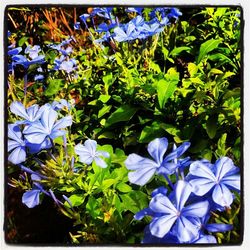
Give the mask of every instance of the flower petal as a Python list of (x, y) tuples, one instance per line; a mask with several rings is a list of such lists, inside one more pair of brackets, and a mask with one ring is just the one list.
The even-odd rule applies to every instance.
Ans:
[(26, 159), (26, 154), (25, 147), (22, 147), (20, 146), (16, 148), (9, 154), (8, 160), (14, 164), (18, 164), (25, 161)]
[(193, 188), (192, 192), (199, 196), (202, 196), (209, 192), (214, 186), (215, 184), (216, 186), (215, 182), (210, 179), (204, 178), (194, 178), (196, 179), (191, 179), (189, 182)]
[(157, 218), (157, 217), (153, 219), (153, 221), (149, 224), (151, 234), (157, 237), (161, 238), (165, 236), (170, 230), (175, 222), (177, 218), (177, 216), (173, 214), (169, 214)]
[(152, 198), (152, 199), (149, 204), (150, 209), (157, 213), (172, 214), (176, 214), (177, 212), (176, 208), (175, 207), (169, 199), (168, 197), (160, 193), (156, 195)]
[(233, 196), (229, 189), (224, 185), (223, 184), (220, 184), (216, 185), (213, 191), (212, 196), (214, 202), (224, 207), (230, 207), (233, 201)]
[(36, 189), (34, 190), (30, 190), (25, 192), (22, 197), (22, 203), (24, 203), (27, 207), (32, 208), (38, 205), (39, 205), (39, 200), (40, 190), (36, 190)]
[(86, 154), (88, 153), (90, 156), (90, 154), (86, 147), (79, 143), (80, 144), (78, 144), (74, 147), (75, 151), (75, 153), (79, 155), (83, 153)]
[(53, 127), (58, 115), (56, 111), (55, 112), (52, 108), (49, 108), (45, 109), (41, 116), (41, 123), (47, 132), (48, 131), (52, 131)]
[(8, 152), (14, 149), (15, 148), (20, 146), (20, 143), (16, 141), (10, 140), (8, 140)]
[(201, 235), (199, 239), (194, 242), (194, 243), (205, 244), (210, 244), (217, 243), (217, 241), (215, 237), (211, 235)]
[(190, 165), (189, 172), (191, 175), (195, 176), (209, 179), (215, 182), (216, 182), (216, 180), (215, 176), (209, 167), (204, 164), (203, 162), (199, 161), (195, 161)]
[(157, 168), (158, 165), (153, 161), (147, 158), (145, 158), (133, 153), (128, 156), (125, 162), (125, 165), (127, 169), (132, 170), (136, 170), (142, 168), (148, 168), (152, 167)]
[(11, 103), (10, 107), (10, 111), (16, 115), (21, 117), (27, 120), (29, 120), (29, 117), (24, 106), (21, 102), (17, 101), (15, 101)]
[(227, 157), (223, 157), (219, 159), (218, 159), (215, 164), (215, 175), (217, 179), (217, 180), (221, 180), (225, 175), (232, 171), (236, 168), (231, 159)]
[(28, 142), (38, 144), (42, 143), (49, 134), (48, 133), (48, 132), (43, 125), (39, 122), (34, 122), (24, 128), (23, 133)]
[(170, 161), (176, 159), (174, 158), (179, 158), (190, 146), (191, 144), (188, 142), (184, 142), (184, 143), (174, 150), (174, 151), (167, 155), (165, 159), (164, 158), (164, 162)]
[(109, 158), (110, 156), (111, 155), (107, 152), (103, 151), (97, 151), (96, 154), (98, 156), (103, 156), (105, 158)]
[(207, 224), (205, 228), (208, 232), (214, 232), (212, 233), (219, 232), (224, 232), (229, 231), (233, 229), (233, 225), (229, 224), (220, 224), (214, 223), (212, 224)]
[(186, 243), (191, 242), (198, 237), (199, 231), (196, 225), (192, 224), (186, 217), (182, 216), (177, 219), (177, 224), (176, 231), (178, 240), (179, 238), (180, 243)]
[(52, 139), (54, 139), (61, 136), (64, 136), (66, 132), (63, 130), (52, 130), (51, 134), (48, 136)]
[(15, 141), (19, 142), (21, 144), (23, 142), (22, 138), (22, 134), (20, 129), (18, 125), (14, 124), (8, 124), (8, 136), (9, 138), (14, 140)]
[(101, 167), (102, 168), (106, 168), (107, 167), (107, 163), (102, 159), (99, 157), (95, 157), (94, 159), (97, 166)]
[(221, 183), (234, 189), (238, 191), (239, 193), (240, 189), (240, 175), (232, 175), (230, 176), (224, 176), (220, 182)]
[(89, 155), (85, 154), (86, 155), (82, 154), (78, 157), (80, 158), (80, 162), (84, 163), (88, 165), (89, 165), (93, 162), (94, 158), (88, 154)]
[(133, 172), (130, 172), (128, 173), (128, 177), (130, 182), (141, 186), (145, 185), (151, 178), (154, 174), (156, 170), (157, 169), (153, 166), (154, 167), (142, 167)]
[(178, 211), (181, 211), (183, 207), (190, 195), (192, 191), (192, 187), (191, 186), (188, 182), (181, 180), (179, 180), (176, 185), (175, 191), (176, 207)]
[(200, 218), (205, 216), (208, 212), (209, 208), (209, 202), (207, 201), (203, 201), (201, 202), (195, 203), (188, 206), (182, 209), (182, 215), (186, 217), (188, 216), (195, 217), (200, 217)]
[(165, 137), (161, 138), (157, 138), (153, 140), (153, 141), (149, 143), (147, 148), (149, 153), (156, 162), (160, 165), (163, 160), (163, 157), (166, 151), (168, 146), (168, 142), (167, 138), (163, 138)]
[(84, 145), (93, 157), (94, 157), (96, 153), (97, 144), (98, 143), (94, 140), (89, 139), (85, 141), (84, 144)]
[(67, 116), (63, 118), (56, 122), (54, 126), (53, 125), (53, 130), (55, 130), (65, 128), (72, 125), (72, 118), (71, 116)]
[(29, 118), (28, 119), (29, 121), (33, 121), (37, 120), (35, 118), (39, 119), (41, 117), (36, 117), (36, 115), (39, 109), (39, 106), (36, 104), (33, 105), (27, 108), (27, 113)]

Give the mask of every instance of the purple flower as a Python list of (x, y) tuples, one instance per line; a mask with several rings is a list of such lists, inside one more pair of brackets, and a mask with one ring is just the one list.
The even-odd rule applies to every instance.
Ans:
[(38, 189), (31, 189), (33, 190), (29, 190), (24, 193), (22, 197), (22, 203), (26, 205), (28, 208), (32, 208), (38, 205), (39, 205), (40, 201), (40, 192), (42, 192)]
[(210, 166), (210, 167), (200, 161), (196, 161), (191, 164), (187, 178), (194, 189), (194, 193), (199, 196), (203, 196), (209, 192), (212, 192), (212, 198), (215, 203), (221, 206), (225, 207), (230, 207), (233, 201), (233, 195), (230, 190), (234, 190), (239, 191), (240, 189), (240, 175), (236, 173), (240, 170), (235, 166), (230, 158), (226, 157), (221, 157), (223, 158), (217, 160), (214, 165)]
[(53, 101), (53, 103), (51, 105), (53, 109), (57, 111), (58, 110), (60, 110), (66, 107), (69, 110), (71, 110), (72, 106), (74, 106), (74, 102), (75, 102), (73, 98), (71, 101), (71, 103), (65, 100), (66, 99), (62, 99), (59, 101)]
[(24, 128), (23, 133), (28, 142), (36, 144), (40, 144), (45, 141), (44, 140), (48, 138), (53, 139), (57, 138), (57, 137), (65, 135), (65, 131), (61, 129), (68, 127), (66, 126), (71, 126), (72, 122), (72, 120), (71, 116), (67, 116), (57, 121), (58, 113), (51, 108), (46, 108), (48, 109), (45, 109), (39, 121), (31, 123)]
[(25, 119), (25, 120), (16, 122), (19, 124), (26, 123), (31, 123), (36, 121), (39, 120), (43, 112), (47, 107), (48, 106), (44, 105), (41, 107), (40, 107), (36, 104), (33, 105), (27, 108), (26, 109), (22, 103), (18, 101), (13, 101), (10, 106), (10, 110), (12, 113)]
[(134, 12), (139, 14), (140, 15), (141, 15), (144, 8), (138, 7), (129, 7), (125, 10), (128, 12)]
[(175, 8), (171, 8), (171, 10), (169, 14), (168, 15), (169, 20), (171, 18), (173, 18), (178, 19), (180, 15), (181, 17), (182, 14), (179, 9)]
[(136, 30), (136, 26), (131, 22), (122, 26), (116, 27), (114, 30), (114, 39), (119, 42), (128, 41), (130, 41), (136, 39), (139, 34), (140, 33)]
[(76, 66), (76, 60), (74, 59), (70, 59), (67, 61), (63, 61), (60, 65), (59, 69), (62, 70), (66, 71), (68, 74), (75, 70), (76, 69), (75, 64)]
[(32, 60), (38, 57), (38, 55), (41, 50), (40, 46), (39, 45), (35, 45), (32, 47), (29, 45), (28, 45), (25, 50), (25, 54), (28, 54), (29, 56)]
[(8, 127), (8, 152), (12, 152), (9, 155), (8, 160), (14, 164), (18, 164), (25, 161), (26, 159), (25, 141), (23, 140), (22, 135), (22, 134), (19, 127), (15, 124), (9, 124)]
[(147, 183), (155, 173), (162, 174), (171, 174), (175, 171), (179, 164), (174, 163), (173, 160), (180, 157), (185, 151), (189, 148), (190, 144), (189, 142), (185, 142), (180, 146), (173, 151), (164, 158), (163, 158), (168, 146), (168, 142), (167, 138), (157, 138), (148, 144), (148, 151), (151, 156), (153, 160), (146, 158), (140, 156), (136, 154), (130, 154), (125, 162), (126, 167), (130, 170), (134, 170), (134, 172), (130, 172), (128, 175), (130, 182), (141, 186)]
[(90, 165), (94, 160), (96, 164), (102, 168), (106, 168), (107, 166), (106, 162), (100, 157), (102, 157), (109, 158), (110, 156), (108, 152), (102, 151), (98, 151), (97, 148), (97, 142), (93, 140), (89, 139), (84, 142), (84, 144), (85, 145), (79, 144), (75, 146), (75, 153), (80, 156), (80, 162)]
[(44, 55), (40, 55), (35, 58), (31, 60), (28, 60), (25, 56), (21, 55), (16, 55), (12, 57), (12, 61), (13, 60), (15, 65), (19, 65), (18, 64), (23, 66), (23, 67), (27, 69), (30, 65), (35, 64), (42, 64), (46, 61), (44, 60), (45, 56)]
[(172, 229), (175, 233), (180, 243), (190, 242), (198, 237), (199, 233), (197, 226), (192, 223), (191, 218), (202, 218), (207, 214), (209, 207), (208, 201), (204, 201), (196, 203), (191, 204), (185, 207), (184, 206), (188, 199), (192, 191), (190, 184), (181, 180), (177, 182), (174, 191), (175, 196), (174, 202), (170, 201), (168, 197), (160, 193), (153, 197), (149, 205), (149, 207), (153, 212), (158, 213), (157, 217), (154, 217), (149, 226), (151, 234), (157, 237), (161, 238), (168, 234)]

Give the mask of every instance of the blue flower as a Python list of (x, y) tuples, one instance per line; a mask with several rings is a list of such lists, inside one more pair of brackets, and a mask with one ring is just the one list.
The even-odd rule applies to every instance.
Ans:
[(125, 10), (128, 12), (134, 12), (139, 14), (140, 15), (141, 15), (144, 8), (138, 7), (129, 7)]
[(108, 19), (112, 19), (112, 15), (111, 12), (113, 9), (113, 7), (103, 8), (95, 7), (97, 8), (93, 8), (93, 10), (91, 14), (91, 16), (97, 15), (104, 18)]
[(8, 50), (8, 55), (10, 56), (14, 56), (18, 54), (22, 51), (22, 48), (20, 47), (16, 47), (18, 48), (15, 48)]
[(168, 15), (169, 20), (171, 18), (173, 18), (178, 19), (180, 15), (181, 17), (182, 14), (179, 9), (175, 8), (171, 8), (171, 10), (169, 14)]
[(90, 165), (94, 160), (96, 164), (102, 168), (106, 168), (107, 166), (106, 162), (101, 158), (101, 156), (107, 158), (111, 157), (110, 156), (108, 152), (102, 151), (98, 151), (97, 148), (97, 142), (93, 140), (89, 139), (84, 142), (84, 145), (80, 144), (76, 145), (75, 148), (75, 153), (80, 156), (80, 162)]
[(23, 66), (23, 67), (27, 69), (30, 65), (35, 64), (42, 64), (46, 61), (44, 60), (45, 56), (44, 55), (40, 55), (35, 58), (31, 60), (28, 60), (25, 56), (21, 55), (16, 55), (12, 57), (12, 61), (13, 60), (15, 65), (19, 65), (18, 64)]
[(168, 234), (172, 230), (176, 233), (176, 237), (177, 237), (180, 243), (191, 242), (198, 237), (199, 233), (197, 226), (192, 223), (191, 218), (202, 218), (207, 214), (209, 207), (208, 201), (204, 201), (196, 203), (191, 204), (185, 207), (184, 206), (188, 199), (192, 191), (192, 188), (190, 184), (181, 180), (177, 182), (174, 191), (175, 197), (174, 202), (170, 201), (168, 197), (160, 193), (153, 197), (149, 204), (149, 208), (154, 212), (158, 214), (157, 217), (154, 217), (149, 226), (151, 234), (157, 237), (161, 238)]
[(36, 121), (39, 120), (43, 112), (47, 107), (48, 106), (44, 105), (43, 106), (39, 108), (40, 107), (36, 104), (35, 104), (31, 106), (26, 109), (22, 103), (18, 101), (13, 101), (10, 106), (10, 110), (12, 113), (25, 119), (26, 120), (20, 121), (18, 121), (17, 124), (27, 123), (31, 123)]
[(122, 26), (121, 26), (114, 28), (114, 39), (119, 42), (128, 41), (130, 41), (136, 39), (139, 34), (140, 33), (136, 30), (136, 26), (131, 22), (129, 22), (129, 23)]
[(226, 157), (221, 157), (223, 158), (217, 160), (214, 165), (210, 166), (210, 167), (200, 161), (196, 161), (191, 164), (187, 178), (194, 189), (194, 193), (199, 196), (203, 196), (209, 192), (211, 192), (213, 201), (217, 204), (224, 207), (229, 207), (233, 201), (233, 195), (230, 190), (230, 189), (238, 191), (240, 190), (240, 175), (236, 173), (240, 170), (235, 166), (230, 158)]
[(175, 160), (174, 159), (178, 158), (187, 150), (190, 145), (190, 142), (185, 142), (180, 146), (164, 158), (163, 157), (166, 151), (168, 146), (168, 142), (167, 138), (157, 138), (148, 144), (148, 151), (151, 156), (154, 160), (142, 157), (136, 154), (130, 154), (125, 162), (126, 167), (130, 170), (134, 170), (134, 172), (130, 172), (128, 175), (130, 182), (141, 186), (147, 183), (155, 173), (162, 174), (171, 174), (175, 171), (178, 166), (179, 165), (171, 161)]
[(215, 223), (208, 223), (208, 222), (210, 218), (210, 214), (208, 213), (207, 215), (201, 218), (193, 218), (191, 219), (193, 224), (196, 225), (199, 230), (201, 236), (205, 235), (205, 231), (211, 233), (224, 232), (229, 231), (233, 229), (233, 225), (229, 224)]
[(40, 201), (40, 192), (42, 192), (38, 189), (31, 189), (33, 190), (29, 190), (24, 193), (22, 197), (22, 203), (26, 205), (28, 208), (32, 208), (38, 205), (39, 205)]
[(46, 193), (43, 189), (40, 183), (38, 182), (42, 179), (41, 178), (39, 175), (35, 174), (31, 174), (31, 178), (33, 182), (33, 187), (32, 189), (25, 192), (22, 197), (22, 203), (26, 205), (28, 208), (32, 208), (38, 205), (39, 205), (40, 201), (40, 194), (41, 192), (45, 192)]
[(8, 152), (12, 152), (9, 155), (8, 160), (14, 164), (18, 164), (25, 161), (26, 159), (25, 141), (24, 140), (23, 141), (22, 134), (19, 127), (15, 124), (9, 124), (8, 127)]
[(71, 116), (67, 116), (57, 121), (58, 113), (51, 108), (46, 108), (42, 114), (41, 118), (39, 121), (31, 123), (24, 128), (23, 133), (28, 142), (36, 144), (40, 144), (45, 141), (44, 140), (48, 138), (53, 139), (57, 138), (57, 137), (65, 135), (65, 131), (61, 129), (68, 127), (66, 126), (71, 126), (72, 122), (72, 120)]
[(63, 61), (60, 65), (59, 69), (62, 70), (66, 71), (68, 74), (75, 70), (76, 69), (75, 64), (76, 66), (76, 60), (74, 59), (70, 59), (66, 61)]
[(73, 98), (70, 102), (69, 102), (64, 99), (59, 100), (61, 101), (53, 101), (53, 103), (51, 105), (52, 108), (57, 111), (57, 110), (61, 110), (61, 109), (65, 108), (69, 110), (71, 110), (72, 106), (73, 106), (75, 101), (74, 100)]
[(32, 47), (29, 45), (28, 45), (25, 50), (25, 54), (28, 54), (29, 56), (32, 60), (38, 57), (38, 55), (41, 50), (40, 46), (39, 45), (35, 45)]

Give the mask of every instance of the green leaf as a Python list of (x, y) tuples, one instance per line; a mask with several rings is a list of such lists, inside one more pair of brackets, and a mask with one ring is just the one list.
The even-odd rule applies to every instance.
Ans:
[(108, 180), (104, 180), (102, 183), (101, 188), (104, 190), (108, 189), (110, 187), (118, 181), (114, 179), (106, 179)]
[(217, 123), (218, 117), (217, 115), (213, 115), (211, 116), (210, 116), (206, 122), (206, 131), (210, 139), (213, 139), (215, 137), (217, 130)]
[(49, 81), (49, 85), (47, 89), (46, 89), (44, 93), (46, 97), (47, 96), (52, 96), (58, 93), (64, 86), (65, 80), (63, 79), (50, 79)]
[(170, 68), (164, 78), (159, 81), (157, 85), (157, 92), (159, 105), (162, 110), (167, 100), (172, 96), (176, 89), (177, 85), (179, 81), (179, 74), (174, 68)]
[(112, 107), (112, 105), (107, 105), (109, 106), (105, 105), (101, 110), (99, 110), (98, 114), (98, 118), (100, 118), (108, 112), (109, 112)]
[(188, 66), (188, 71), (190, 75), (190, 77), (194, 77), (194, 76), (198, 71), (198, 66), (197, 65), (193, 63), (189, 63)]
[(86, 209), (93, 218), (96, 218), (100, 213), (100, 208), (98, 208), (98, 200), (100, 199), (96, 200), (93, 196), (90, 196), (88, 200), (88, 203), (86, 205)]
[(173, 125), (171, 124), (164, 124), (163, 128), (171, 135), (175, 136), (179, 136), (180, 134), (180, 130)]
[(125, 207), (123, 208), (130, 211), (133, 213), (135, 213), (147, 207), (148, 205), (148, 199), (146, 194), (141, 191), (134, 191), (134, 190), (129, 193), (121, 195), (120, 196)]
[(110, 115), (106, 122), (105, 126), (107, 127), (118, 122), (124, 121), (128, 121), (133, 117), (137, 110), (137, 108), (129, 106), (130, 105), (122, 105), (122, 106), (118, 108), (115, 112)]
[(123, 64), (123, 62), (121, 58), (122, 57), (120, 53), (118, 52), (115, 53), (116, 60), (118, 65), (122, 66)]
[(210, 52), (218, 47), (218, 46), (221, 42), (220, 40), (216, 39), (211, 39), (207, 41), (202, 44), (201, 43), (199, 54), (197, 61), (197, 64), (199, 64), (204, 57)]
[(107, 101), (109, 100), (111, 96), (109, 95), (100, 95), (98, 99), (99, 100), (103, 103), (109, 102)]
[(165, 133), (164, 129), (162, 127), (163, 125), (156, 121), (155, 121), (149, 126), (145, 126), (142, 131), (139, 138), (139, 142), (142, 143), (146, 143), (151, 141), (157, 137), (160, 137), (164, 135)]
[(216, 153), (219, 157), (224, 156), (225, 156), (230, 149), (230, 147), (228, 148), (226, 148), (226, 145), (227, 133), (224, 133), (218, 141), (217, 146), (218, 147), (216, 151), (215, 151)]
[(128, 185), (128, 184), (121, 182), (119, 183), (118, 183), (116, 187), (120, 192), (127, 193), (131, 191), (132, 190), (131, 186)]
[(81, 205), (82, 204), (83, 204), (85, 198), (83, 194), (74, 194), (70, 196), (69, 199), (71, 202), (73, 207), (76, 207)]
[(184, 46), (180, 47), (177, 47), (172, 50), (170, 54), (171, 56), (175, 57), (181, 53), (183, 51), (185, 51), (190, 52), (191, 48), (189, 47)]
[(30, 38), (28, 37), (22, 37), (18, 42), (18, 46), (21, 47), (23, 46), (25, 42)]

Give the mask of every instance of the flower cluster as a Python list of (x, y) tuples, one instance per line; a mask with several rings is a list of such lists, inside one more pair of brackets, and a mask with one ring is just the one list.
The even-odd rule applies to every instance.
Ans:
[[(129, 13), (133, 12), (137, 15), (127, 23), (120, 23), (117, 17), (112, 14), (113, 8), (109, 7), (110, 8), (93, 8), (93, 11), (89, 14), (84, 14), (79, 17), (89, 31), (91, 35), (92, 34), (88, 26), (87, 21), (89, 19), (91, 19), (96, 32), (103, 34), (101, 38), (95, 40), (96, 43), (109, 42), (114, 40), (118, 42), (131, 41), (138, 39), (145, 39), (149, 37), (159, 33), (163, 31), (165, 27), (170, 24), (172, 19), (177, 20), (182, 13), (178, 9), (174, 8), (168, 8), (164, 7), (160, 8), (154, 8), (149, 14), (150, 20), (143, 16), (143, 8), (128, 8), (125, 10)], [(105, 21), (97, 26), (95, 24), (95, 17), (97, 16), (102, 17)], [(79, 23), (76, 24), (77, 29), (79, 29)]]
[(73, 50), (71, 44), (70, 46), (70, 42), (75, 41), (74, 38), (75, 37), (69, 37), (69, 38), (65, 40), (58, 44), (52, 44), (48, 45), (48, 47), (57, 51), (59, 56), (55, 58), (54, 62), (55, 64), (53, 70), (60, 70), (66, 72), (68, 75), (77, 69), (77, 62), (74, 58), (70, 58), (71, 53), (72, 55)]
[(58, 113), (54, 110), (52, 105), (46, 104), (40, 107), (36, 104), (35, 104), (25, 109), (24, 105), (20, 102), (16, 101), (10, 105), (10, 109), (12, 113), (19, 117), (24, 119), (18, 121), (13, 124), (8, 124), (8, 152), (10, 152), (8, 160), (14, 164), (18, 164), (24, 162), (27, 156), (27, 152), (33, 154), (45, 149), (52, 147), (53, 139), (54, 139), (60, 136), (65, 136), (65, 130), (62, 130), (72, 124), (72, 120), (71, 116), (67, 116), (62, 118), (58, 120)]
[[(233, 226), (229, 224), (208, 223), (213, 212), (218, 211), (223, 211), (232, 204), (234, 197), (233, 191), (240, 192), (240, 181), (239, 168), (234, 165), (231, 159), (227, 157), (223, 157), (219, 159), (213, 164), (206, 160), (190, 161), (189, 157), (178, 159), (189, 147), (190, 143), (186, 142), (177, 148), (175, 147), (169, 155), (164, 156), (168, 146), (168, 140), (165, 138), (158, 138), (149, 143), (148, 148), (148, 152), (153, 159), (144, 158), (136, 154), (130, 154), (125, 162), (126, 167), (134, 172), (129, 172), (129, 178), (130, 182), (141, 186), (150, 181), (155, 173), (164, 176), (170, 187), (171, 191), (165, 187), (158, 188), (152, 192), (152, 198), (148, 207), (140, 211), (135, 215), (135, 219), (140, 220), (147, 216), (151, 216), (152, 220), (149, 225), (145, 229), (143, 243), (157, 243), (161, 244), (166, 243), (216, 243), (216, 238), (209, 233), (231, 231)], [(189, 165), (189, 171), (185, 170)]]

